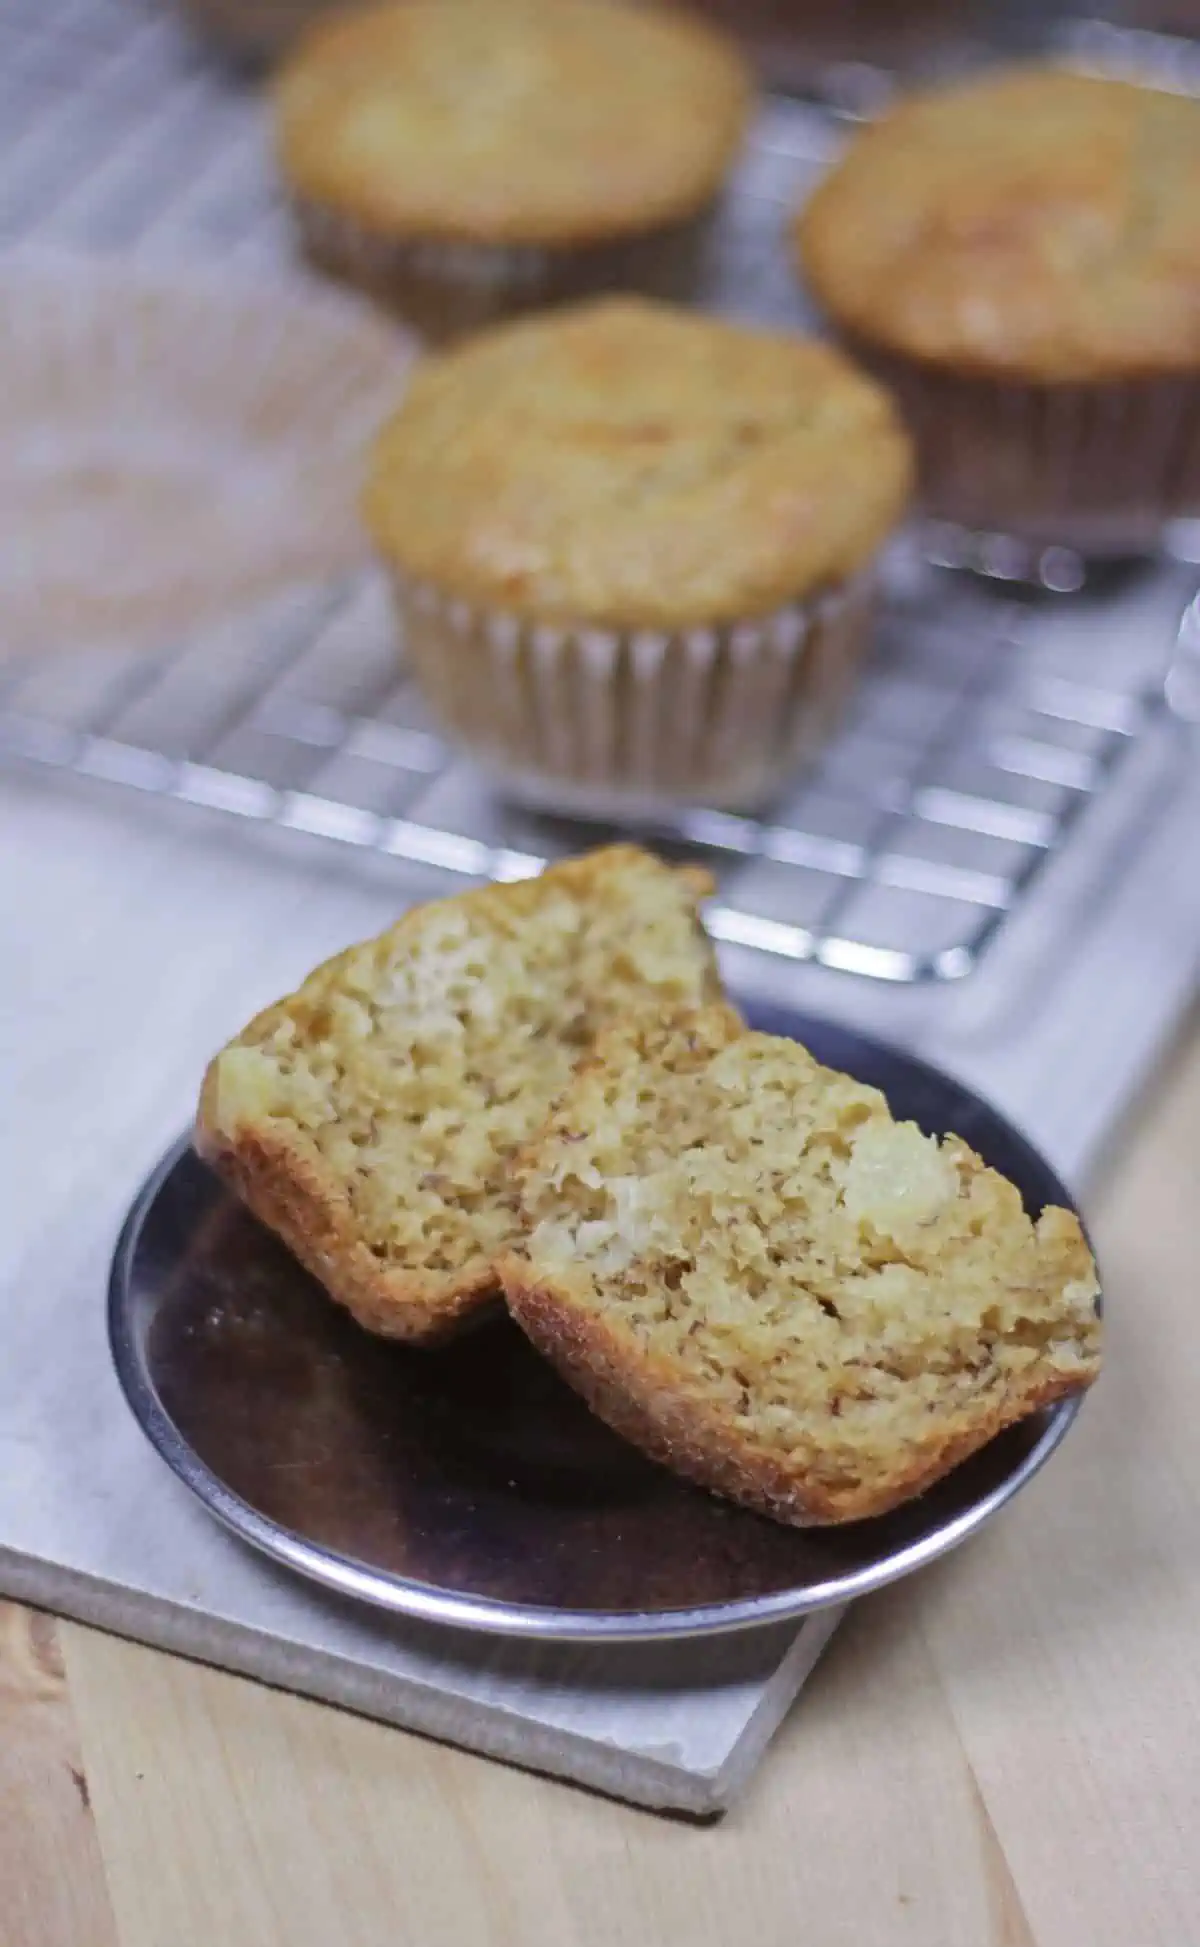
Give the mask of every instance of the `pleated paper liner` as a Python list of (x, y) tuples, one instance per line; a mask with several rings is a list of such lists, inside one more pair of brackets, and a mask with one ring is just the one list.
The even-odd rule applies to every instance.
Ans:
[(539, 808), (621, 819), (653, 817), (692, 802), (748, 811), (766, 803), (830, 734), (855, 681), (869, 632), (874, 581), (865, 574), (848, 585), (740, 624), (669, 631), (530, 624), (513, 616), (483, 612), (428, 584), (394, 578), (408, 658), (434, 712), (507, 794)]
[(29, 256), (11, 260), (0, 275), (0, 638), (5, 652), (27, 653), (93, 644), (154, 645), (267, 598), (288, 586), (349, 572), (367, 556), (356, 508), (364, 445), (402, 393), (411, 354), (408, 342), (361, 306), (319, 293), (310, 298), (210, 277)]
[(597, 297), (613, 291), (631, 292), (684, 303), (701, 292), (714, 226), (714, 208), (680, 222), (595, 244), (548, 247), (431, 239), (384, 238), (331, 206), (297, 197), (292, 206), (299, 245), (314, 268), (354, 286), (433, 342), (444, 342), (530, 310)]
[(1153, 552), (1168, 521), (1200, 514), (1200, 373), (1089, 383), (1029, 384), (959, 376), (854, 344), (850, 349), (893, 392), (917, 444), (922, 504), (931, 516), (968, 528), (1008, 535), (1040, 545), (1062, 545), (1095, 559)]

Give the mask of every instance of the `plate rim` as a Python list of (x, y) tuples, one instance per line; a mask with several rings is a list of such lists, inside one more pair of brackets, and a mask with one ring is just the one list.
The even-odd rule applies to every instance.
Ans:
[[(112, 1256), (107, 1289), (107, 1334), (113, 1366), (127, 1406), (159, 1457), (220, 1524), (254, 1549), (319, 1587), (398, 1618), (503, 1638), (575, 1644), (640, 1643), (724, 1635), (795, 1622), (878, 1591), (952, 1552), (978, 1531), (1028, 1484), (1061, 1444), (1082, 1407), (1087, 1392), (1074, 1393), (1045, 1410), (1043, 1432), (1017, 1466), (985, 1494), (942, 1526), (917, 1538), (887, 1558), (806, 1588), (662, 1611), (562, 1609), (458, 1592), (383, 1570), (315, 1542), (269, 1518), (231, 1490), (185, 1438), (164, 1407), (138, 1342), (130, 1301), (132, 1265), (147, 1218), (163, 1186), (193, 1146), (190, 1128), (171, 1144), (139, 1188), (122, 1224)], [(760, 1018), (806, 1022), (843, 1034), (978, 1104), (1046, 1178), (1065, 1207), (1076, 1205), (1055, 1170), (1005, 1115), (953, 1076), (904, 1048), (833, 1019), (825, 1020), (779, 1003), (759, 1003), (748, 1010)]]

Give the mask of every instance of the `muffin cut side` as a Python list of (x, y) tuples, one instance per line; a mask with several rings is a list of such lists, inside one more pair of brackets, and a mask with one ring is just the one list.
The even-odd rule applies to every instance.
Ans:
[(619, 1026), (604, 1036), (519, 1170), (528, 1240), (500, 1263), (507, 1300), (518, 1323), (606, 1421), (649, 1454), (716, 1491), (793, 1525), (834, 1523), (881, 1514), (921, 1491), (1010, 1423), (1093, 1381), (1100, 1365), (1095, 1267), (1075, 1216), (1052, 1207), (1031, 1223), (1017, 1191), (953, 1135), (938, 1142), (892, 1119), (882, 1094), (821, 1066), (797, 1043), (747, 1031), (730, 1009), (712, 1008)]
[(214, 1060), (204, 1081), (197, 1127), (197, 1146), (251, 1207), (367, 1329), (412, 1341), (441, 1338), (497, 1292), (493, 1261), (520, 1231), (509, 1171), (514, 1152), (534, 1134), (601, 1025), (646, 1005), (695, 1004), (720, 993), (712, 952), (697, 913), (711, 883), (703, 872), (671, 869), (635, 847), (616, 846), (550, 869), (538, 879), (488, 888), (415, 909), (379, 938), (352, 948), (316, 970), (296, 994), (265, 1010)]

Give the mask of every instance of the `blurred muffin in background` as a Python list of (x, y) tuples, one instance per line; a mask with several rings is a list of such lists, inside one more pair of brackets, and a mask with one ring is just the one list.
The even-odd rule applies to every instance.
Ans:
[(753, 98), (748, 70), (732, 41), (682, 15), (590, 0), (407, 0), (402, 4), (343, 13), (309, 31), (282, 68), (275, 95), (279, 157), (304, 245), (318, 264), (369, 289), (433, 338), (444, 338), (519, 310), (616, 287), (674, 296), (689, 295), (698, 271), (711, 213), (742, 138)]
[(923, 499), (930, 513), (968, 526), (1106, 554), (1152, 546), (1167, 519), (1200, 511), (1200, 103), (1146, 87), (1031, 66), (911, 99), (858, 136), (797, 219), (798, 256), (809, 287), (852, 347), (896, 392), (917, 439)]
[(884, 393), (832, 348), (793, 337), (744, 329), (645, 300), (613, 299), (501, 326), (419, 366), (409, 393), (373, 448), (364, 506), (368, 527), (395, 583), (408, 657), (436, 713), (511, 795), (538, 805), (605, 815), (649, 815), (687, 801), (745, 808), (766, 802), (829, 731), (852, 684), (867, 632), (872, 560), (904, 511), (910, 483), (910, 446)]

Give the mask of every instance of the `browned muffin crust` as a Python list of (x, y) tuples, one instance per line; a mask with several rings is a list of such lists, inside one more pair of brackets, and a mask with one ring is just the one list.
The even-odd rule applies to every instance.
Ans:
[(821, 304), (854, 340), (957, 374), (1048, 383), (1121, 380), (1200, 371), (1200, 102), (1139, 85), (1030, 66), (911, 98), (857, 136), (797, 219), (796, 238), (803, 272)]
[(650, 302), (618, 298), (497, 328), (420, 366), (401, 406), (375, 444), (364, 501), (366, 522), (383, 557), (409, 577), (491, 610), (570, 624), (669, 628), (747, 620), (849, 578), (871, 558), (903, 512), (912, 478), (909, 442), (885, 393), (831, 347), (785, 334), (753, 330)]
[(658, 228), (702, 210), (715, 197), (742, 137), (753, 96), (748, 69), (734, 42), (689, 17), (594, 0), (407, 0), (405, 4), (357, 9), (311, 28), (285, 63), (275, 90), (278, 150), (285, 177), (300, 196), (341, 211), (378, 236), (553, 246), (577, 245)]

